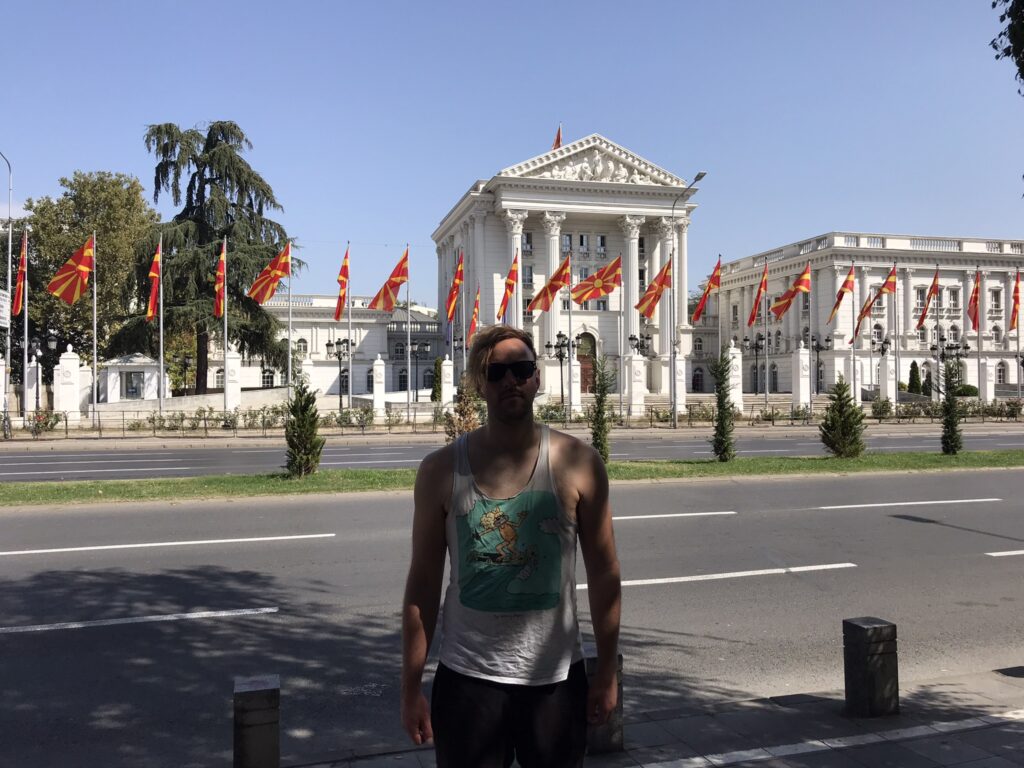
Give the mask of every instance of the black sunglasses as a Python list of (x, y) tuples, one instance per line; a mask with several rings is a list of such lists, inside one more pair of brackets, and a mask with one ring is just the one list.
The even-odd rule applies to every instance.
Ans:
[(519, 381), (525, 381), (534, 375), (537, 369), (536, 362), (531, 360), (526, 360), (509, 363), (489, 363), (487, 367), (486, 374), (487, 381), (494, 383), (499, 382), (504, 378), (507, 371), (511, 371), (514, 377)]

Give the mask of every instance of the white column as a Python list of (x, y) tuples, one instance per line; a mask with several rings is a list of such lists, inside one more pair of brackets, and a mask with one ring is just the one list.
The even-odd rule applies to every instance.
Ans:
[[(548, 264), (548, 273), (544, 280), (549, 280), (559, 267), (561, 262), (560, 242), (561, 226), (566, 217), (565, 212), (545, 211), (543, 215), (543, 224), (547, 238)], [(552, 303), (551, 309), (544, 314), (543, 331), (543, 338), (538, 341), (538, 348), (542, 348), (548, 342), (554, 344), (556, 335), (561, 327), (561, 300), (557, 296)], [(535, 275), (535, 285), (538, 280)]]
[(1009, 272), (1005, 272), (1003, 278), (1002, 307), (1002, 328), (1007, 346), (1010, 334), (1009, 328), (1012, 306), (1012, 298), (1015, 273)]
[[(861, 268), (859, 278), (860, 291), (857, 302), (854, 303), (855, 320), (868, 296), (870, 288), (870, 284), (868, 272), (866, 268)], [(870, 348), (870, 341), (861, 342), (859, 339), (857, 342), (858, 349), (866, 349)], [(870, 378), (864, 382), (865, 384), (873, 382), (874, 377), (872, 371)], [(868, 332), (870, 336), (870, 315), (865, 322), (869, 322)], [(861, 331), (862, 337), (864, 329), (862, 325)]]
[(909, 349), (917, 318), (913, 318), (913, 289), (912, 282), (913, 270), (905, 267), (902, 271), (902, 283), (901, 287), (902, 297), (902, 315), (900, 319), (900, 337), (902, 341), (901, 349)]
[[(241, 357), (237, 351), (229, 348), (226, 357), (227, 366), (224, 375), (225, 391), (226, 395), (225, 400), (226, 406), (229, 412), (241, 407), (241, 381), (240, 377)], [(310, 363), (311, 370), (314, 367)]]
[(677, 219), (678, 241), (676, 268), (677, 274), (675, 279), (678, 290), (675, 298), (677, 310), (677, 324), (682, 327), (688, 327), (690, 323), (688, 308), (688, 265), (687, 232), (690, 221), (688, 217)]
[(509, 210), (503, 211), (502, 216), (505, 222), (508, 238), (507, 259), (509, 268), (515, 256), (519, 252), (519, 265), (515, 293), (510, 301), (514, 304), (511, 312), (506, 315), (509, 325), (519, 329), (523, 329), (522, 292), (522, 279), (524, 254), (520, 253), (521, 248), (523, 225), (529, 213), (524, 210)]
[(447, 407), (453, 403), (454, 397), (454, 364), (447, 354), (446, 354), (441, 366), (441, 407)]
[(743, 393), (743, 357), (742, 352), (731, 339), (728, 343), (728, 354), (730, 361), (730, 369), (729, 380), (730, 398), (734, 407), (742, 412), (744, 410)]
[(39, 410), (45, 410), (46, 406), (40, 391), (37, 396), (37, 383), (40, 388), (42, 383), (40, 364), (36, 356), (30, 356), (29, 363), (25, 376), (26, 394), (25, 412), (31, 414), (37, 410), (36, 401), (39, 397)]
[(372, 365), (372, 379), (373, 383), (372, 400), (375, 420), (383, 420), (385, 416), (385, 376), (386, 364), (382, 359), (379, 353)]
[(978, 342), (979, 348), (982, 347), (982, 335), (986, 333), (988, 326), (986, 314), (988, 307), (988, 293), (989, 283), (987, 271), (982, 271), (978, 296)]
[[(667, 259), (667, 250), (663, 251), (656, 221), (652, 221), (647, 227), (646, 243), (647, 247), (647, 279), (650, 284)], [(651, 325), (660, 332), (662, 312), (661, 311), (663, 302), (659, 302), (650, 321)]]
[[(639, 313), (634, 307), (639, 301), (639, 287), (638, 283), (639, 257), (638, 240), (640, 227), (646, 219), (642, 216), (626, 215), (618, 219), (627, 244), (625, 262), (623, 266), (623, 293), (626, 303), (625, 309), (624, 335), (627, 339), (631, 335), (639, 335), (640, 331)], [(648, 283), (654, 275), (648, 274)]]
[(897, 380), (895, 368), (895, 358), (890, 349), (889, 353), (876, 358), (878, 360), (879, 372), (879, 398), (889, 400), (895, 409), (897, 401)]
[[(987, 403), (992, 402), (995, 398), (995, 372), (996, 360), (982, 359), (979, 368), (980, 373), (978, 389), (980, 398), (982, 402)], [(1013, 364), (1016, 364), (1016, 360), (1012, 360)]]
[[(480, 326), (493, 324), (497, 307), (494, 301), (494, 289), (492, 276), (492, 269), (488, 266), (485, 253), (485, 223), (488, 212), (484, 205), (478, 204), (474, 210), (473, 221), (473, 232), (475, 279), (470, 295), (475, 297), (476, 287), (478, 283), (481, 291)], [(471, 317), (472, 309), (466, 317)]]
[(961, 276), (961, 315), (960, 324), (963, 338), (967, 338), (968, 334), (971, 333), (971, 325), (968, 313), (968, 308), (972, 287), (972, 278), (973, 272), (970, 270), (965, 270)]
[[(657, 252), (662, 255), (658, 267), (659, 269), (667, 260), (672, 257), (673, 240), (673, 225), (671, 219), (663, 217), (653, 225), (652, 229), (657, 239)], [(655, 315), (659, 330), (659, 340), (658, 347), (659, 355), (666, 361), (671, 353), (672, 334), (671, 323), (671, 313), (667, 304), (663, 311)], [(678, 261), (672, 266), (678, 271)], [(667, 376), (666, 381), (666, 392), (667, 390)], [(660, 301), (659, 305), (665, 303)], [(676, 297), (672, 297), (673, 302)]]
[[(792, 356), (792, 404), (794, 408), (805, 407), (809, 401), (811, 388), (810, 353), (802, 341), (798, 341)], [(771, 367), (769, 362), (766, 371)]]

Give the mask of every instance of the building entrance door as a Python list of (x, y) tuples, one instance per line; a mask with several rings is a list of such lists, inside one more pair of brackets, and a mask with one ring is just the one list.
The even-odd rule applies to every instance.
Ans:
[(577, 358), (580, 364), (581, 380), (581, 391), (584, 393), (592, 393), (594, 388), (594, 363), (596, 351), (596, 343), (594, 337), (589, 333), (585, 333), (580, 336), (577, 348)]

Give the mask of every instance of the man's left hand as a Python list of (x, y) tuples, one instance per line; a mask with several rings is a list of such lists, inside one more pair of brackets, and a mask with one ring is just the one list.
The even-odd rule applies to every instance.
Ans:
[(607, 722), (617, 703), (617, 679), (614, 673), (610, 676), (596, 675), (590, 686), (587, 701), (587, 720), (590, 725), (601, 725)]

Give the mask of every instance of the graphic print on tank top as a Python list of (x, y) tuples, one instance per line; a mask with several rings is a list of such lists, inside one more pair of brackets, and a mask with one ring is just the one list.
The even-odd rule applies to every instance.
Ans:
[(461, 603), (471, 609), (490, 612), (516, 612), (551, 609), (558, 605), (561, 582), (562, 554), (557, 500), (551, 492), (527, 490), (510, 499), (498, 500), (479, 498), (468, 514), (456, 516), (459, 552), (459, 594)]

